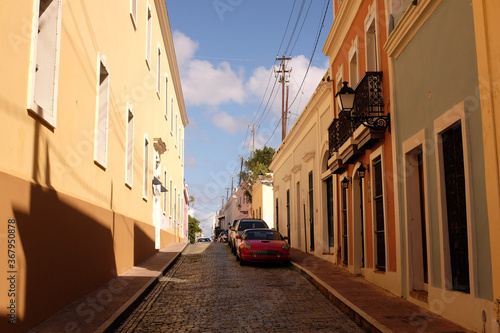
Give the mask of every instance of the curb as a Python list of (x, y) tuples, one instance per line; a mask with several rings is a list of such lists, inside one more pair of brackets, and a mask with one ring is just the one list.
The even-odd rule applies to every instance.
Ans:
[(158, 283), (161, 277), (165, 275), (166, 273), (173, 265), (178, 259), (189, 243), (186, 243), (182, 249), (168, 262), (165, 265), (165, 266), (140, 289), (126, 302), (105, 321), (95, 332), (102, 333), (108, 332), (112, 332), (118, 328), (121, 324), (130, 314)]
[(321, 280), (314, 274), (305, 268), (293, 261), (292, 262), (295, 270), (296, 270), (315, 286), (333, 303), (343, 312), (349, 316), (355, 323), (374, 332), (389, 333), (394, 332), (369, 315), (364, 311), (355, 305), (339, 293), (333, 288)]

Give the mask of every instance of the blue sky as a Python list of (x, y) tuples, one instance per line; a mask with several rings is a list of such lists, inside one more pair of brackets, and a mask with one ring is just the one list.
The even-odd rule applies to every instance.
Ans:
[[(329, 0), (166, 0), (189, 123), (185, 131), (185, 176), (190, 192), (196, 198), (192, 214), (200, 221), (205, 236), (210, 236), (213, 217), (221, 207), (221, 196), (225, 197), (233, 179), (236, 188), (240, 169), (240, 157), (249, 158), (252, 147), (252, 126), (256, 126), (255, 148), (260, 150), (265, 144), (277, 149), (281, 141), (281, 88), (273, 72), (280, 65), (275, 60), (277, 56), (291, 56), (292, 60), (287, 63), (287, 69), (292, 68), (289, 81), (289, 129), (306, 104), (328, 68), (328, 59), (321, 51), (333, 21), (333, 11)], [(314, 51), (314, 57), (308, 71), (309, 63)]]

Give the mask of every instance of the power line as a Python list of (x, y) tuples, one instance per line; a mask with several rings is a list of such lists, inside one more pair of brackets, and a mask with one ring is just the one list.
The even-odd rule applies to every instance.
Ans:
[[(321, 33), (324, 27), (324, 21), (325, 21), (329, 6), (330, 1), (326, 0), (327, 3), (319, 29), (317, 35), (316, 40), (314, 44), (313, 51), (305, 74), (301, 84), (299, 87), (298, 91), (289, 107), (289, 108), (293, 105), (301, 91), (307, 76), (315, 54)], [(269, 138), (266, 142), (265, 145), (271, 140), (279, 124), (279, 122), (278, 122), (273, 132)]]
[(289, 53), (288, 50), (294, 35), (303, 9), (305, 4), (305, 0), (303, 0), (302, 3), (301, 7), (300, 7), (296, 22), (295, 22), (293, 30), (284, 53)]
[(295, 40), (295, 42), (292, 48), (289, 52), (289, 54), (292, 54), (295, 47), (298, 41), (305, 23), (309, 12), (312, 4), (312, 0), (309, 4), (309, 6), (302, 22), (302, 24), (300, 29)]
[(232, 61), (251, 62), (273, 62), (270, 60), (260, 60), (250, 59), (232, 58), (219, 57), (203, 56), (194, 56), (195, 59), (204, 59), (219, 60)]
[[(274, 67), (276, 60), (275, 60), (272, 67), (268, 81), (267, 85), (260, 103), (259, 107), (254, 115), (252, 122), (253, 123), (260, 112), (262, 105), (268, 91), (272, 76)], [(292, 18), (296, 2), (296, 0), (294, 0), (292, 7), (282, 39), (276, 55), (277, 58), (279, 54), (288, 30), (289, 25)], [(262, 112), (262, 115), (258, 117), (257, 123), (259, 124), (263, 122), (269, 111), (268, 106), (272, 96), (272, 94), (276, 85), (276, 79), (272, 90), (269, 96), (266, 106)], [(244, 142), (246, 147), (247, 142), (249, 138), (250, 123), (247, 129), (246, 137)]]
[(290, 103), (290, 107), (293, 105), (298, 96), (307, 76), (314, 57), (322, 30), (324, 26), (324, 23), (329, 6), (329, 0), (323, 16), (323, 17), (321, 26), (319, 31), (314, 45), (312, 54), (305, 74), (301, 84), (298, 91), (291, 104)]

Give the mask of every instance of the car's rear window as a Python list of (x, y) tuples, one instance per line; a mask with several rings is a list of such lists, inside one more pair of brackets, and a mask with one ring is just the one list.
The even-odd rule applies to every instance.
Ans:
[(279, 232), (272, 230), (247, 230), (245, 233), (244, 239), (249, 240), (282, 240), (281, 234)]
[(238, 231), (242, 231), (247, 229), (262, 228), (268, 228), (267, 224), (265, 222), (261, 221), (245, 221), (240, 223), (238, 227)]

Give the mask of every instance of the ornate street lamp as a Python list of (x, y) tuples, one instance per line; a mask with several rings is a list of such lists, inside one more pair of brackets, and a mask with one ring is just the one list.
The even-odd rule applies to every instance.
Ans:
[(348, 117), (352, 123), (362, 123), (365, 127), (377, 130), (384, 130), (390, 126), (390, 117), (387, 115), (379, 115), (357, 116), (353, 116), (352, 112), (354, 108), (354, 104), (356, 97), (356, 91), (349, 87), (347, 81), (343, 81), (343, 87), (337, 93), (335, 97), (340, 105), (341, 105), (342, 111), (348, 111)]
[(342, 110), (348, 111), (352, 111), (354, 107), (354, 102), (356, 93), (355, 92), (352, 88), (348, 86), (348, 82), (344, 80), (343, 85), (343, 87), (339, 90), (335, 96)]
[(367, 170), (363, 165), (362, 163), (358, 169), (357, 170), (358, 176), (361, 180), (362, 179), (365, 177), (365, 174)]
[(347, 189), (349, 186), (349, 184), (350, 180), (346, 177), (345, 176), (341, 182), (341, 186), (343, 189)]

